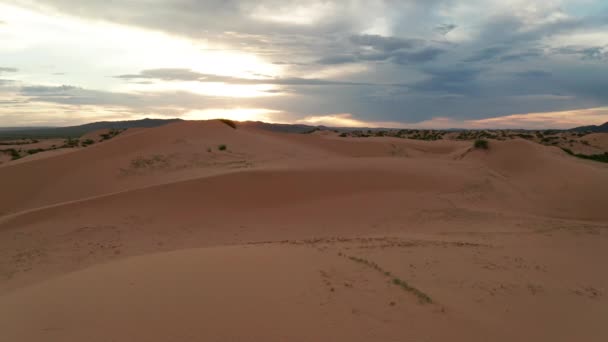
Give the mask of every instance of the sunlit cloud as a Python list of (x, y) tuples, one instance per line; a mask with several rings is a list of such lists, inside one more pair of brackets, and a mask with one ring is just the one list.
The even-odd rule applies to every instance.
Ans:
[(392, 122), (383, 122), (365, 121), (355, 118), (351, 113), (343, 113), (341, 114), (334, 114), (314, 116), (308, 116), (302, 119), (296, 120), (296, 123), (312, 125), (320, 125), (336, 127), (374, 127), (393, 128), (404, 127), (404, 123)]
[(266, 5), (262, 3), (255, 7), (251, 14), (252, 18), (259, 20), (290, 24), (305, 25), (311, 25), (321, 20), (327, 15), (331, 13), (335, 10), (335, 6), (332, 2), (318, 1), (298, 2), (295, 6), (283, 6), (276, 4)]
[(467, 127), (492, 128), (529, 128), (533, 129), (554, 128), (560, 128), (565, 129), (579, 126), (592, 125), (605, 122), (608, 122), (608, 107), (596, 108), (555, 112), (539, 113), (517, 114), (485, 119), (466, 121)]
[(239, 121), (253, 121), (276, 122), (275, 116), (281, 113), (280, 111), (260, 108), (209, 108), (211, 109), (193, 110), (188, 112), (181, 116), (182, 119), (189, 120), (208, 120), (221, 118)]

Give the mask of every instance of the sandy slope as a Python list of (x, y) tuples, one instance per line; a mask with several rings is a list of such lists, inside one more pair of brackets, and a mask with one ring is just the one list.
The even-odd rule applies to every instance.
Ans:
[[(68, 154), (1, 167), (0, 177), (0, 328), (12, 341), (251, 340), (289, 341), (332, 340), (383, 340), (473, 341), (526, 339), (560, 341), (603, 341), (608, 335), (606, 327), (608, 278), (600, 262), (608, 257), (607, 165), (575, 158), (558, 149), (523, 140), (491, 141), (489, 151), (472, 150), (470, 141), (423, 141), (389, 138), (341, 138), (331, 134), (283, 134), (240, 128), (235, 130), (218, 121), (178, 123), (134, 131)], [(396, 277), (431, 297), (434, 303), (420, 304), (415, 292), (391, 283)], [(390, 277), (370, 266), (373, 261)]]

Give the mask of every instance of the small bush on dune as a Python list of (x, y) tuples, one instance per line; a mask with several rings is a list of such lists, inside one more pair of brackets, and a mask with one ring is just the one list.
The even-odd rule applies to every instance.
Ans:
[(235, 122), (231, 120), (227, 119), (220, 119), (218, 120), (229, 126), (233, 128), (234, 129), (238, 128), (237, 127)]
[(475, 140), (474, 144), (474, 148), (479, 149), (488, 149), (489, 145), (488, 141), (483, 139), (477, 139), (479, 140)]
[(0, 150), (0, 152), (4, 152), (10, 154), (11, 158), (11, 160), (16, 160), (21, 158), (21, 156), (20, 152), (15, 149), (11, 149), (13, 148), (9, 149)]
[(218, 150), (223, 151), (227, 149), (227, 146), (224, 144), (222, 144), (218, 146)]

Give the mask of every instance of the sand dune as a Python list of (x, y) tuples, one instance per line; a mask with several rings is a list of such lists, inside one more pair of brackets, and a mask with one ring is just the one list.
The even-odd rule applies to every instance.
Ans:
[[(11, 341), (204, 340), (387, 340), (471, 341), (527, 339), (561, 341), (603, 341), (608, 334), (605, 327), (607, 278), (598, 261), (606, 258), (608, 170), (605, 164), (575, 158), (558, 149), (523, 140), (491, 141), (489, 150), (473, 149), (471, 141), (424, 141), (383, 137), (345, 139), (334, 134), (286, 134), (241, 127), (234, 129), (219, 121), (180, 122), (156, 128), (129, 130), (114, 138), (68, 153), (0, 167), (0, 328)], [(433, 299), (432, 303), (420, 304), (421, 292)]]

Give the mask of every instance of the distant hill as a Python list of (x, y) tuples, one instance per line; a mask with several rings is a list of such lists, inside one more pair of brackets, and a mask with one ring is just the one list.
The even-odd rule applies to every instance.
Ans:
[(42, 127), (0, 128), (0, 139), (5, 140), (9, 139), (30, 138), (77, 138), (89, 132), (104, 129), (123, 129), (143, 127), (143, 128), (156, 127), (182, 120), (178, 119), (150, 119), (146, 118), (141, 120), (121, 121), (114, 121), (96, 122), (77, 126), (63, 127)]
[(608, 133), (608, 122), (605, 123), (601, 125), (582, 126), (571, 129), (571, 131), (584, 132), (604, 133)]
[(284, 124), (268, 123), (257, 121), (248, 121), (244, 122), (240, 122), (238, 126), (251, 127), (276, 132), (291, 133), (307, 133), (320, 128), (320, 126), (314, 126), (298, 124)]

